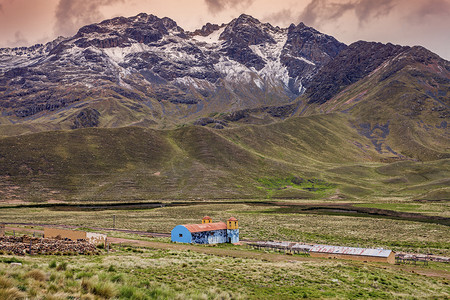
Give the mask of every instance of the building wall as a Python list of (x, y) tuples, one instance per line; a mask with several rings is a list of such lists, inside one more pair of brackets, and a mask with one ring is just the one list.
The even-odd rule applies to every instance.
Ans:
[(354, 255), (339, 254), (325, 253), (310, 252), (310, 256), (313, 257), (333, 258), (342, 259), (361, 261), (374, 262), (383, 262), (393, 264), (395, 264), (395, 256), (394, 252), (391, 253), (388, 258), (384, 257), (364, 256)]
[(55, 238), (59, 236), (62, 238), (66, 238), (72, 240), (84, 239), (91, 243), (97, 245), (106, 243), (107, 236), (104, 234), (95, 233), (89, 232), (54, 228), (44, 228), (44, 238)]
[(49, 228), (45, 227), (44, 230), (44, 237), (47, 238), (55, 238), (59, 236), (62, 238), (66, 238), (72, 240), (82, 239), (86, 239), (86, 232), (82, 231), (78, 231), (72, 230), (53, 228)]
[(227, 242), (234, 243), (238, 243), (239, 241), (239, 229), (228, 229), (227, 232)]
[(201, 244), (211, 244), (224, 243), (227, 241), (226, 236), (227, 233), (226, 230), (215, 230), (213, 231), (208, 231), (192, 233), (192, 243)]
[(91, 243), (97, 245), (104, 244), (106, 243), (107, 235), (103, 234), (96, 233), (90, 232), (86, 232), (86, 239)]
[(181, 225), (177, 225), (171, 232), (171, 241), (174, 242), (187, 243), (191, 243), (192, 241), (192, 235), (188, 229), (185, 226)]
[(391, 264), (395, 264), (395, 253), (396, 252), (392, 251), (387, 260), (387, 262)]

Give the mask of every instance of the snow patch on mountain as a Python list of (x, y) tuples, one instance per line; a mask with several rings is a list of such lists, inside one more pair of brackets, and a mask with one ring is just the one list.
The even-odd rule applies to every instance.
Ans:
[(224, 76), (226, 80), (230, 81), (241, 82), (249, 83), (252, 79), (251, 73), (255, 73), (245, 66), (233, 60), (231, 60), (225, 57), (221, 57), (219, 62), (214, 65), (215, 69), (219, 72)]
[(193, 78), (189, 76), (184, 76), (186, 77), (176, 78), (173, 83), (176, 85), (179, 85), (192, 87), (198, 90), (203, 90), (214, 89), (214, 85), (206, 80), (199, 79)]
[(223, 41), (219, 40), (221, 34), (222, 34), (226, 27), (225, 26), (211, 33), (210, 35), (206, 36), (197, 35), (192, 37), (195, 41), (211, 44), (215, 44), (220, 43)]
[(129, 47), (120, 47), (104, 48), (103, 51), (109, 58), (118, 63), (120, 63), (124, 62), (127, 55), (137, 53), (150, 51), (153, 49), (152, 48), (142, 43), (134, 43)]
[(272, 38), (276, 41), (276, 44), (270, 43), (261, 44), (257, 45), (249, 45), (250, 49), (257, 55), (261, 57), (266, 63), (264, 67), (258, 72), (257, 72), (259, 76), (265, 80), (269, 81), (276, 85), (280, 80), (286, 88), (289, 83), (289, 76), (288, 71), (286, 66), (281, 63), (281, 58), (282, 50), (286, 43), (287, 39), (287, 32), (288, 31), (284, 30), (280, 32), (275, 32), (271, 33)]

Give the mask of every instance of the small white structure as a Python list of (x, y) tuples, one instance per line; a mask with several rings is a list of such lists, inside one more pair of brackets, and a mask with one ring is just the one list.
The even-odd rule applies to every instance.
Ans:
[(379, 262), (386, 262), (391, 264), (395, 264), (395, 254), (392, 250), (382, 249), (357, 248), (353, 247), (329, 246), (330, 245), (314, 245), (310, 250), (310, 257), (320, 257), (331, 258), (346, 259), (362, 261)]

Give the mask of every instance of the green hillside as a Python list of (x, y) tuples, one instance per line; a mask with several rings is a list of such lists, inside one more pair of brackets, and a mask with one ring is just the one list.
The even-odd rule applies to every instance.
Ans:
[(8, 201), (16, 199), (28, 201), (119, 201), (173, 199), (252, 199), (256, 198), (364, 200), (368, 197), (389, 196), (399, 196), (411, 198), (428, 198), (448, 193), (445, 189), (449, 175), (449, 160), (422, 162), (407, 161), (388, 164), (382, 162), (392, 158), (390, 153), (377, 153), (369, 139), (358, 133), (346, 114), (328, 114), (292, 118), (282, 122), (263, 126), (247, 125), (229, 129), (218, 130), (197, 126), (187, 126), (171, 130), (156, 130), (139, 127), (78, 129), (69, 131), (51, 131), (1, 138), (0, 151), (1, 200)]
[(368, 76), (343, 89), (330, 100), (322, 104), (309, 106), (303, 111), (303, 115), (338, 112), (351, 116), (352, 124), (360, 134), (371, 140), (372, 147), (378, 152), (402, 159), (411, 158), (425, 161), (446, 158), (450, 158), (450, 137), (448, 127), (450, 100), (450, 71), (448, 67), (448, 63), (425, 49), (417, 47), (412, 49), (401, 57), (387, 62)]

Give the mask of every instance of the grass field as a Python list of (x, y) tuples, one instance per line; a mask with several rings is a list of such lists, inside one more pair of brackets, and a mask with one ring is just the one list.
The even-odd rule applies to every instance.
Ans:
[[(253, 299), (280, 298), (287, 299), (310, 298), (345, 298), (349, 299), (370, 298), (381, 298), (385, 299), (398, 298), (418, 299), (431, 298), (447, 298), (450, 292), (448, 279), (437, 277), (428, 277), (415, 274), (399, 272), (397, 268), (387, 268), (381, 264), (365, 264), (356, 262), (320, 260), (313, 261), (269, 262), (251, 259), (241, 259), (213, 256), (189, 251), (157, 250), (128, 247), (117, 247), (114, 252), (108, 255), (77, 257), (23, 257), (16, 259), (6, 256), (0, 256), (0, 295), (1, 299), (18, 299), (22, 297), (49, 299), (108, 299), (113, 298), (130, 299)], [(23, 266), (11, 266), (10, 261), (20, 261)]]
[(278, 206), (259, 205), (255, 204), (213, 204), (158, 208), (154, 209), (132, 210), (107, 210), (91, 211), (87, 210), (75, 211), (56, 210), (47, 208), (20, 208), (0, 209), (0, 219), (5, 222), (22, 222), (73, 225), (81, 227), (92, 227), (113, 228), (113, 214), (116, 219), (116, 228), (168, 233), (178, 224), (200, 223), (203, 216), (208, 215), (212, 217), (215, 222), (224, 221), (231, 216), (238, 218), (241, 238), (253, 240), (284, 240), (300, 242), (332, 244), (336, 245), (370, 247), (382, 247), (402, 251), (450, 255), (450, 244), (449, 240), (450, 230), (448, 226), (437, 224), (373, 217), (369, 218), (363, 217), (300, 213), (277, 213)]

